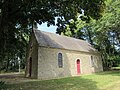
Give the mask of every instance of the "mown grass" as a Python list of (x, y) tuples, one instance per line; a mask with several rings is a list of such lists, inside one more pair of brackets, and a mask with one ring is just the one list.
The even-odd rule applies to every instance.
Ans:
[(89, 75), (85, 75), (77, 77), (73, 77), (58, 79), (51, 80), (47, 80), (43, 81), (35, 80), (32, 81), (32, 80), (25, 82), (20, 82), (16, 81), (19, 83), (6, 84), (6, 86), (5, 90), (120, 90), (120, 71), (111, 71), (107, 72), (103, 72)]

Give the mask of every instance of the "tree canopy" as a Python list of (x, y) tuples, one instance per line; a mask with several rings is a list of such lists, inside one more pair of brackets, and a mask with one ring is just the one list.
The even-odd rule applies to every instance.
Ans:
[(67, 25), (66, 26), (60, 34), (63, 34), (69, 36), (86, 40), (90, 43), (97, 49), (101, 52), (103, 59), (104, 64), (109, 67), (109, 65), (114, 63), (115, 61), (120, 59), (119, 52), (120, 54), (120, 44), (119, 46), (120, 40), (120, 2), (117, 0), (106, 0), (105, 5), (106, 3), (106, 8), (104, 13), (102, 17), (98, 20), (95, 20), (91, 19), (89, 23), (86, 23), (84, 20), (83, 22), (81, 17), (81, 19), (73, 20)]
[[(66, 24), (70, 23), (71, 20), (76, 20), (77, 16), (82, 13), (82, 10), (84, 10), (84, 16), (80, 17), (83, 20), (89, 21), (91, 19), (89, 18), (97, 19), (101, 18), (104, 11), (104, 9), (105, 5), (104, 0), (63, 0), (0, 0), (0, 42), (1, 40), (0, 47), (0, 60), (1, 64), (0, 66), (4, 66), (3, 65), (8, 69), (9, 68), (5, 66), (8, 66), (12, 60), (17, 60), (18, 56), (22, 60), (24, 59), (25, 55), (26, 46), (28, 42), (31, 30), (36, 23), (43, 24), (41, 23), (47, 22), (47, 24), (48, 26), (53, 25), (55, 25), (55, 17), (57, 17), (57, 20), (58, 32), (61, 32), (65, 26)], [(5, 67), (0, 67), (0, 68), (4, 68)]]

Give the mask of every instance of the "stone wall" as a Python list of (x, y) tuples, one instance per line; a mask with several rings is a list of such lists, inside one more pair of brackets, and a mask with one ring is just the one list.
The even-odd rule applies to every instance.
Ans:
[[(81, 74), (87, 74), (95, 72), (103, 71), (102, 66), (101, 57), (100, 59), (100, 54), (96, 53), (97, 54), (91, 53), (79, 52), (67, 50), (61, 49), (50, 48), (44, 47), (39, 47), (38, 50), (38, 79), (50, 79), (63, 77), (76, 76), (77, 76), (77, 67), (76, 62), (78, 58), (80, 61), (81, 70)], [(63, 68), (59, 68), (58, 65), (58, 57), (57, 57), (59, 52), (62, 53), (63, 57)], [(95, 67), (91, 66), (91, 54), (94, 58), (94, 62), (95, 62), (94, 66)]]
[[(26, 64), (26, 71), (25, 74), (26, 72), (26, 77), (37, 78), (38, 73), (37, 75), (38, 68), (38, 45), (36, 40), (34, 34), (32, 34), (28, 48), (28, 49), (27, 53), (28, 51), (26, 58), (27, 63)], [(29, 71), (30, 69), (29, 70), (30, 66), (30, 57), (32, 59), (31, 72), (31, 77), (29, 72), (31, 71)]]

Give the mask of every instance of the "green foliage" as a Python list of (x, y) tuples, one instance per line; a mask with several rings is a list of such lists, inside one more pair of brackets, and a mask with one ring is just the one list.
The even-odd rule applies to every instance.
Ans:
[(79, 16), (83, 17), (81, 19), (77, 18), (77, 19), (70, 22), (63, 30), (62, 34), (73, 37), (83, 39), (87, 41), (94, 46), (97, 50), (101, 52), (103, 61), (103, 65), (108, 68), (111, 67), (116, 63), (118, 66), (120, 59), (120, 54), (119, 56), (120, 50), (120, 44), (119, 46), (120, 40), (120, 8), (120, 2), (117, 0), (106, 0), (105, 2), (106, 6), (105, 13), (104, 11), (103, 17), (102, 17), (98, 20), (94, 20), (90, 17), (88, 21), (86, 22), (90, 21), (88, 22), (90, 23), (85, 23), (86, 21), (83, 22), (83, 19), (87, 18), (82, 14)]
[[(48, 26), (53, 25), (55, 25), (55, 17), (57, 17), (57, 20), (58, 32), (62, 32), (61, 31), (67, 23), (68, 24), (72, 19), (74, 20), (76, 19), (76, 15), (80, 14), (82, 11), (83, 9), (84, 11), (84, 18), (85, 21), (89, 21), (90, 18), (99, 19), (104, 11), (105, 3), (104, 5), (104, 0), (91, 0), (93, 1), (87, 0), (44, 0), (0, 0), (0, 42), (1, 40), (0, 47), (0, 69), (6, 69), (6, 71), (7, 71), (10, 65), (10, 62), (14, 61), (14, 63), (15, 63), (18, 57), (19, 57), (22, 62), (24, 62), (25, 56), (26, 46), (27, 46), (31, 30), (37, 23), (41, 24), (45, 22), (47, 22), (47, 24)], [(79, 17), (82, 18), (83, 18), (83, 17)]]
[(120, 2), (117, 0), (107, 0), (106, 3), (106, 8), (105, 13), (102, 18), (95, 23), (91, 26), (94, 31), (96, 35), (97, 36), (93, 39), (97, 45), (104, 58), (105, 59), (103, 63), (105, 64), (105, 68), (106, 66), (111, 68), (111, 67), (115, 65), (115, 66), (119, 66), (117, 65), (120, 64), (120, 57), (119, 55), (120, 51), (119, 53), (120, 45), (119, 47), (120, 37), (119, 35), (120, 31), (119, 27), (120, 23), (120, 10), (119, 12), (120, 8), (119, 10)]
[(5, 87), (5, 82), (1, 81), (0, 82), (0, 90), (4, 89)]

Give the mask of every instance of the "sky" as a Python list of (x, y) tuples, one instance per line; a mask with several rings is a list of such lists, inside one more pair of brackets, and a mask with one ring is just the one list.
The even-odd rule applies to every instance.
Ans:
[[(47, 23), (42, 23), (44, 24), (40, 25), (38, 23), (37, 27), (38, 25), (38, 30), (49, 32), (56, 33), (57, 26), (50, 25), (52, 26), (48, 27), (47, 28)], [(55, 25), (57, 22), (57, 17), (55, 17)]]
[[(44, 23), (41, 25), (38, 24), (38, 30), (49, 32), (56, 33), (57, 26), (52, 26), (52, 25), (49, 27), (47, 27), (47, 23)], [(80, 17), (82, 15), (84, 15), (84, 10), (82, 10), (82, 14), (80, 16), (77, 17)], [(55, 25), (57, 22), (57, 17), (55, 17)]]
[(56, 30), (57, 26), (53, 26), (47, 27), (47, 23), (44, 23), (41, 25), (38, 24), (38, 30), (49, 32), (56, 33)]

